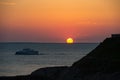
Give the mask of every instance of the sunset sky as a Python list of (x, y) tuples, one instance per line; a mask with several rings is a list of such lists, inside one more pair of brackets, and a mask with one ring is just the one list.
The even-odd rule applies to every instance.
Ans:
[(67, 40), (66, 39), (70, 37), (73, 38), (76, 43), (79, 42), (99, 42), (110, 36), (110, 34), (114, 33), (120, 33), (120, 8), (119, 3), (120, 5), (120, 0), (0, 0), (0, 42), (38, 42), (63, 43)]

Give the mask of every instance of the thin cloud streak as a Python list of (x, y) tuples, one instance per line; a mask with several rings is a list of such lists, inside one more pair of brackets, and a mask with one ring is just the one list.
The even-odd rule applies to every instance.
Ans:
[(0, 5), (11, 6), (15, 6), (17, 4), (14, 2), (0, 2)]

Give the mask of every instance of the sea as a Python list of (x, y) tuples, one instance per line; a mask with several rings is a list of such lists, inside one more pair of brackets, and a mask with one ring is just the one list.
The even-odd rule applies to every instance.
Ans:
[[(36, 70), (40, 68), (48, 67), (59, 66), (70, 66), (76, 61), (81, 59), (82, 58), (95, 48), (99, 43), (76, 43), (72, 44), (60, 43), (30, 43), (22, 42), (24, 43), (14, 42), (3, 42), (5, 43), (0, 43), (0, 76), (10, 76), (23, 75), (27, 75)], [(15, 55), (16, 52), (21, 50), (25, 48), (29, 48), (38, 51), (40, 55)]]

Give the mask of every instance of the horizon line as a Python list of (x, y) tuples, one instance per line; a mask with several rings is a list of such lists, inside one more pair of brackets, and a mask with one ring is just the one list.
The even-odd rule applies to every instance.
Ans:
[[(64, 42), (9, 42), (5, 41), (7, 42), (0, 42), (1, 43), (33, 43), (46, 44), (68, 44)], [(99, 42), (76, 42), (71, 44), (75, 44), (88, 43), (101, 43)]]

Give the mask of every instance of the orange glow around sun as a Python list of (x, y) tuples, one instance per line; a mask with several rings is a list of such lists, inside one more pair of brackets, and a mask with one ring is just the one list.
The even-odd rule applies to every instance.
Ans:
[(74, 40), (72, 38), (68, 38), (66, 41), (66, 43), (70, 44), (74, 43)]

